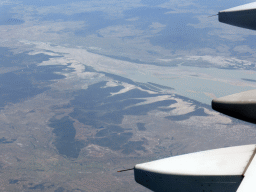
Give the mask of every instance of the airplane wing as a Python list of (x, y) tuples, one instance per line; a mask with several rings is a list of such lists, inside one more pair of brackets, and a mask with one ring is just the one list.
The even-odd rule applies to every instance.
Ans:
[[(134, 172), (136, 182), (156, 192), (168, 191), (175, 192), (195, 192), (199, 191), (206, 192), (256, 192), (256, 144), (252, 145), (248, 145), (217, 149), (183, 155), (162, 159), (155, 161), (135, 165)], [(236, 118), (256, 124), (256, 90), (252, 90), (212, 100), (212, 108), (217, 111)], [(218, 13), (219, 21), (228, 24), (249, 29), (256, 30), (256, 2), (252, 3), (225, 10)]]
[(244, 146), (230, 147), (200, 152), (177, 156), (141, 164), (137, 164), (134, 169), (135, 179), (138, 183), (148, 188), (153, 191), (160, 192), (166, 191), (181, 192), (195, 192), (199, 191), (212, 192), (255, 192), (256, 186), (256, 159), (255, 155), (256, 151), (256, 145), (246, 145)]
[[(249, 145), (224, 148), (182, 155), (136, 165), (134, 169), (135, 180), (142, 185), (154, 191), (159, 192), (161, 191), (186, 192), (205, 191), (210, 192), (256, 192), (256, 144), (252, 145)], [(256, 123), (256, 89), (244, 92), (235, 94), (212, 100), (212, 108), (220, 112), (233, 117), (250, 122)]]

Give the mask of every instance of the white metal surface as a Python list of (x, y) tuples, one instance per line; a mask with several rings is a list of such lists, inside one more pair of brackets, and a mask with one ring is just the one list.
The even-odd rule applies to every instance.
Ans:
[(247, 10), (256, 9), (256, 2), (254, 2), (252, 3), (246, 4), (232, 8), (221, 11), (219, 12), (229, 12), (238, 11), (242, 11)]
[(247, 91), (231, 95), (230, 95), (216, 99), (213, 100), (213, 102), (221, 102), (226, 103), (243, 104), (256, 104), (256, 90), (249, 90), (251, 91)]
[(245, 176), (237, 191), (238, 192), (255, 192), (256, 190), (256, 158), (255, 155), (249, 166), (247, 170), (244, 175)]
[(212, 100), (212, 108), (217, 111), (232, 117), (249, 122), (256, 124), (256, 90), (251, 90), (249, 91), (248, 91), (231, 95), (216, 99)]
[(155, 173), (175, 175), (183, 175), (206, 176), (216, 176), (223, 175), (221, 176), (230, 175), (228, 176), (237, 175), (242, 175), (247, 167), (256, 147), (256, 145), (243, 145), (245, 146), (240, 146), (211, 150), (194, 153), (172, 157), (150, 162), (136, 165), (134, 168)]

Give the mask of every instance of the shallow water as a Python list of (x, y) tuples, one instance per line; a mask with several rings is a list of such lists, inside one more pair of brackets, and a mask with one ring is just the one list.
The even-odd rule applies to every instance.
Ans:
[(195, 76), (187, 75), (178, 75), (171, 74), (167, 77), (161, 78), (161, 76), (155, 76), (151, 73), (143, 73), (143, 74), (138, 71), (134, 71), (131, 73), (127, 73), (126, 77), (136, 81), (145, 83), (150, 82), (174, 88), (177, 93), (190, 98), (206, 104), (211, 104), (211, 101), (214, 96), (220, 97), (240, 92), (249, 90), (254, 89), (255, 84), (241, 79), (250, 79), (252, 80), (256, 79), (255, 73), (251, 71), (241, 70), (234, 70), (211, 68), (204, 68), (181, 66), (177, 67), (173, 67), (174, 70), (186, 71), (189, 74), (195, 73), (200, 75), (193, 75)]

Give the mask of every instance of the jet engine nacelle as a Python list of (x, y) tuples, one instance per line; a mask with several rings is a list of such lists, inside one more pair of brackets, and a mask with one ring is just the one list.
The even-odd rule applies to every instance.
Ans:
[(240, 6), (225, 10), (221, 11), (218, 13), (219, 19), (220, 22), (236, 26), (249, 29), (256, 30), (256, 2), (252, 3), (251, 3)]

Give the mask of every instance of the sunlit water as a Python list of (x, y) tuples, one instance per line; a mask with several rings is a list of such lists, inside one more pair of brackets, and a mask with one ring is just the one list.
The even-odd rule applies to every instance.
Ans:
[(126, 77), (136, 81), (145, 83), (150, 82), (174, 88), (177, 93), (182, 95), (209, 105), (211, 104), (211, 101), (214, 96), (220, 97), (236, 93), (253, 89), (256, 83), (252, 82), (243, 81), (242, 79), (250, 79), (255, 80), (256, 78), (255, 73), (251, 71), (239, 70), (233, 70), (210, 68), (203, 68), (182, 66), (178, 66), (177, 68), (185, 71), (194, 72), (197, 74), (202, 74), (207, 75), (209, 79), (199, 75), (198, 77), (196, 76), (185, 75), (179, 76), (179, 74), (175, 75), (171, 74), (167, 77), (156, 76), (149, 72), (147, 73), (142, 73), (138, 71), (134, 71), (131, 73), (127, 73)]

